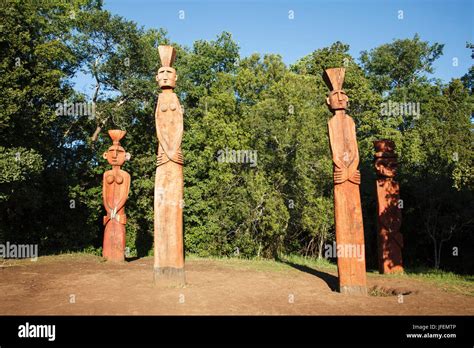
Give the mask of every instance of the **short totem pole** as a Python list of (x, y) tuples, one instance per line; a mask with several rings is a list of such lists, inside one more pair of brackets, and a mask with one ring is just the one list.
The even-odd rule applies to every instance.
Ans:
[(367, 294), (366, 279), (364, 233), (359, 187), (361, 178), (358, 168), (359, 160), (359, 155), (354, 121), (346, 112), (348, 97), (342, 89), (345, 75), (345, 68), (332, 68), (325, 71), (324, 78), (330, 90), (327, 103), (334, 115), (328, 122), (329, 138), (333, 161), (335, 218), (338, 272), (339, 280), (339, 292), (347, 294)]
[(374, 140), (375, 154), (374, 162), (377, 175), (376, 185), (377, 189), (378, 236), (377, 234), (378, 248), (379, 272), (383, 274), (403, 272), (402, 259), (403, 237), (400, 232), (401, 222), (401, 212), (400, 205), (399, 184), (393, 179), (396, 175), (398, 166), (397, 160), (397, 156), (394, 151), (395, 145), (393, 141), (389, 140)]
[(129, 174), (121, 168), (125, 161), (130, 159), (130, 154), (125, 152), (124, 148), (120, 145), (120, 141), (125, 135), (127, 131), (117, 130), (109, 130), (108, 133), (114, 144), (102, 155), (112, 166), (112, 170), (106, 171), (103, 175), (103, 204), (106, 210), (107, 214), (103, 219), (103, 223), (105, 227), (103, 243), (103, 257), (110, 261), (124, 261), (125, 257), (124, 254), (126, 233), (125, 224), (126, 226), (125, 204), (128, 198), (131, 179)]
[(179, 285), (185, 285), (183, 231), (183, 188), (184, 184), (183, 171), (184, 160), (181, 149), (181, 145), (183, 134), (183, 112), (177, 96), (174, 92), (177, 79), (176, 70), (171, 66), (174, 62), (176, 51), (172, 46), (159, 46), (159, 53), (162, 66), (158, 71), (156, 79), (162, 91), (159, 95), (155, 115), (156, 128), (158, 141), (158, 151), (157, 155), (154, 198), (154, 276), (155, 282), (166, 280)]

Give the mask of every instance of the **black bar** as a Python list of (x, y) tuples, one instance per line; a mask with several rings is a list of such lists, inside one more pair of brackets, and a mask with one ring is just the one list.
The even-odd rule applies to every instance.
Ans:
[[(18, 345), (62, 345), (67, 344), (90, 345), (99, 344), (128, 345), (132, 347), (145, 344), (152, 344), (157, 347), (168, 345), (184, 344), (186, 345), (211, 344), (223, 346), (231, 343), (260, 345), (277, 343), (286, 345), (305, 344), (315, 345), (320, 344), (339, 345), (376, 344), (380, 346), (405, 344), (431, 346), (443, 345), (472, 347), (474, 340), (474, 317), (460, 316), (401, 316), (397, 317), (381, 316), (259, 316), (236, 316), (232, 317), (208, 316), (33, 316), (2, 316), (0, 320), (0, 347), (6, 348)], [(55, 324), (55, 341), (50, 341), (46, 338), (19, 338), (19, 326), (27, 323), (36, 325)], [(408, 338), (406, 334), (448, 334), (457, 336), (448, 338)]]

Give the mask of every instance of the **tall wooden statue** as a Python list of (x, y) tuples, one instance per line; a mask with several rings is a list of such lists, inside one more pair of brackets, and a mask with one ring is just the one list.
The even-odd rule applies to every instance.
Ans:
[(393, 141), (389, 140), (378, 140), (374, 142), (375, 152), (375, 167), (377, 175), (378, 227), (378, 248), (379, 272), (383, 274), (392, 273), (403, 272), (402, 259), (403, 237), (400, 232), (401, 220), (401, 210), (399, 204), (399, 184), (393, 179), (396, 175), (398, 165), (397, 160), (397, 156), (394, 151), (395, 145)]
[(174, 92), (177, 79), (176, 70), (171, 66), (174, 62), (176, 53), (174, 48), (170, 46), (159, 46), (159, 53), (162, 65), (158, 72), (156, 79), (162, 91), (159, 95), (155, 115), (156, 128), (159, 145), (158, 146), (157, 165), (155, 181), (154, 202), (154, 269), (155, 281), (167, 280), (179, 285), (185, 284), (183, 233), (183, 166), (184, 162), (181, 147), (183, 132), (183, 112), (177, 96)]
[(130, 159), (130, 154), (125, 152), (124, 148), (120, 146), (120, 141), (125, 135), (127, 131), (117, 130), (109, 130), (108, 133), (114, 144), (102, 155), (112, 166), (112, 170), (106, 171), (103, 176), (103, 203), (107, 213), (103, 220), (104, 227), (105, 225), (103, 244), (103, 257), (110, 261), (124, 261), (125, 238), (126, 234), (125, 223), (126, 225), (125, 205), (129, 194), (131, 178), (129, 174), (121, 168), (125, 161)]
[(345, 112), (349, 98), (342, 89), (345, 73), (345, 68), (332, 68), (325, 71), (324, 78), (330, 89), (327, 103), (330, 109), (335, 113), (328, 123), (329, 137), (333, 161), (334, 183), (335, 222), (336, 230), (337, 259), (339, 280), (339, 292), (349, 294), (367, 294), (366, 280), (364, 233), (359, 187), (361, 178), (358, 170), (359, 156), (354, 120)]

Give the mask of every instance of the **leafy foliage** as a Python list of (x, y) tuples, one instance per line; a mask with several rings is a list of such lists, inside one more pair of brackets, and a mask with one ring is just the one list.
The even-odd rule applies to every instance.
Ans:
[[(360, 64), (349, 53), (349, 46), (340, 42), (315, 50), (288, 68), (279, 55), (252, 55), (240, 58), (239, 47), (226, 31), (211, 41), (198, 40), (190, 49), (170, 41), (165, 30), (143, 29), (132, 22), (103, 10), (100, 1), (46, 2), (40, 4), (11, 0), (0, 12), (4, 19), (0, 31), (0, 102), (0, 240), (39, 243), (43, 253), (74, 249), (99, 250), (102, 243), (102, 220), (101, 176), (108, 166), (101, 156), (111, 142), (105, 130), (115, 128), (128, 130), (123, 145), (133, 158), (124, 167), (132, 176), (131, 192), (127, 205), (127, 243), (132, 255), (147, 256), (153, 249), (153, 192), (157, 143), (154, 122), (157, 88), (154, 76), (159, 66), (157, 46), (171, 43), (177, 50), (178, 94), (185, 110), (185, 132), (183, 143), (185, 162), (185, 246), (187, 253), (209, 256), (276, 257), (284, 253), (321, 257), (324, 244), (334, 240), (332, 165), (328, 143), (327, 120), (331, 115), (326, 105), (327, 88), (321, 78), (324, 68), (346, 66), (345, 88), (350, 100), (348, 112), (356, 122), (361, 160), (362, 182), (361, 186), (368, 265), (376, 266), (375, 189), (373, 163), (373, 139), (390, 138), (396, 142), (401, 166), (399, 178), (403, 203), (403, 232), (406, 242), (405, 259), (408, 264), (444, 264), (459, 271), (472, 271), (472, 235), (467, 233), (472, 227), (473, 158), (472, 143), (472, 69), (460, 79), (454, 79), (447, 84), (429, 78), (434, 61), (442, 55), (443, 44), (431, 44), (418, 38), (398, 40), (361, 53)], [(96, 113), (88, 117), (76, 112), (58, 115), (57, 104), (65, 101), (93, 103)], [(71, 79), (78, 71), (93, 78), (94, 88), (90, 94), (72, 89)], [(418, 113), (383, 113), (383, 104), (408, 102), (421, 105)], [(221, 154), (244, 150), (253, 156), (250, 161), (219, 160)], [(449, 251), (456, 246), (462, 248), (457, 259)]]

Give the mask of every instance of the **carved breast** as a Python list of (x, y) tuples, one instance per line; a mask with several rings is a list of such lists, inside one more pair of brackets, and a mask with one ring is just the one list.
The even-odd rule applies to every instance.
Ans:
[(106, 182), (109, 184), (113, 184), (114, 182), (120, 185), (121, 184), (122, 184), (124, 180), (122, 176), (118, 175), (114, 176), (115, 175), (111, 174), (106, 177)]
[(169, 158), (173, 158), (180, 148), (183, 134), (183, 117), (178, 98), (175, 93), (162, 93), (159, 95), (157, 111), (155, 116), (158, 130), (159, 141), (161, 146)]
[(167, 104), (168, 103), (162, 103), (164, 104), (160, 104), (160, 109), (162, 112), (166, 112), (168, 109), (172, 111), (175, 111), (177, 109), (177, 105), (175, 103), (171, 103)]
[(355, 131), (355, 126), (354, 122), (350, 116), (338, 117), (334, 116), (329, 122), (331, 148), (333, 153), (333, 156), (337, 158), (339, 162), (343, 164), (346, 168), (350, 166), (356, 158), (357, 154), (357, 145)]

